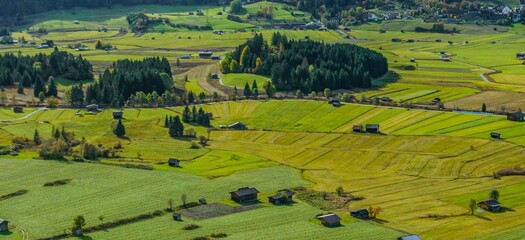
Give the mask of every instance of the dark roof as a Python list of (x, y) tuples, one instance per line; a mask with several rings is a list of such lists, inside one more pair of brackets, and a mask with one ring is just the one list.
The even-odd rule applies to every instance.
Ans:
[(366, 124), (366, 128), (379, 128), (379, 124)]
[(0, 219), (0, 224), (4, 223), (4, 222), (8, 223), (8, 221), (3, 219)]
[(501, 205), (500, 204), (497, 200), (491, 199), (492, 200), (487, 200), (479, 203), (484, 203), (492, 207), (496, 207)]
[(234, 194), (235, 194), (239, 196), (243, 196), (255, 194), (259, 193), (260, 192), (256, 189), (255, 188), (243, 187), (244, 188), (240, 188), (236, 191), (232, 192), (229, 193)]
[(404, 236), (398, 238), (398, 240), (421, 240), (421, 239), (418, 235), (414, 234), (410, 235)]
[(510, 115), (512, 115), (516, 117), (525, 117), (525, 114), (523, 112), (519, 111), (518, 112), (510, 113)]
[(168, 161), (169, 163), (173, 163), (180, 162), (179, 160), (174, 158), (170, 158)]
[(271, 198), (275, 200), (281, 199), (283, 195), (285, 195), (289, 198), (293, 196), (295, 193), (291, 191), (287, 190), (284, 190), (279, 193), (273, 196), (268, 197)]
[(340, 222), (341, 218), (335, 214), (328, 214), (326, 215), (318, 216), (317, 219), (323, 220), (328, 224), (336, 224)]
[(361, 210), (356, 210), (350, 211), (351, 215), (364, 215), (368, 216), (369, 214), (368, 210), (366, 209), (359, 209)]
[(123, 112), (113, 112), (113, 116), (123, 116)]
[(364, 128), (360, 125), (355, 125), (354, 124), (353, 129), (361, 129)]

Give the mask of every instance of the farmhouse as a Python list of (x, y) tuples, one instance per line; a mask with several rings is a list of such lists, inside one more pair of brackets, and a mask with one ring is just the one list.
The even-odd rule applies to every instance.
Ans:
[(184, 55), (183, 56), (182, 54), (181, 59), (191, 59), (191, 54), (186, 54)]
[(389, 97), (382, 97), (381, 100), (383, 102), (392, 102), (393, 100)]
[(285, 189), (283, 190), (279, 190), (281, 191), (277, 194), (273, 196), (268, 197), (270, 203), (278, 205), (279, 204), (284, 203), (288, 203), (293, 201), (293, 196), (295, 193), (289, 190)]
[(122, 111), (120, 112), (113, 112), (113, 119), (122, 119), (123, 117), (123, 113)]
[(180, 160), (174, 158), (170, 158), (168, 161), (168, 165), (172, 167), (180, 167)]
[(244, 187), (242, 188), (240, 188), (236, 191), (230, 192), (231, 196), (231, 200), (232, 200), (238, 203), (249, 202), (257, 201), (257, 195), (259, 192), (258, 190), (254, 188)]
[(409, 235), (403, 236), (397, 238), (397, 240), (421, 240), (421, 239), (418, 235), (414, 234)]
[(17, 106), (16, 105), (13, 109), (14, 113), (23, 113), (23, 107)]
[(490, 134), (491, 138), (500, 139), (501, 137), (501, 133), (495, 132), (491, 132)]
[(325, 215), (317, 216), (316, 218), (320, 220), (322, 224), (326, 226), (327, 227), (333, 227), (342, 225), (340, 223), (341, 218), (338, 215), (334, 214), (327, 214)]
[(381, 132), (379, 130), (379, 124), (366, 124), (365, 129), (366, 127), (366, 132), (369, 133), (377, 133)]
[(96, 104), (90, 104), (92, 105), (87, 105), (86, 107), (86, 111), (91, 112), (98, 112), (99, 110), (98, 105)]
[(340, 103), (340, 99), (338, 98), (330, 98), (328, 102), (329, 104)]
[(360, 125), (354, 125), (353, 128), (353, 132), (360, 133), (363, 131), (363, 127)]
[(210, 76), (211, 79), (219, 79), (219, 74), (215, 73), (211, 73)]
[(211, 58), (211, 60), (219, 60), (222, 58), (218, 55), (212, 55)]
[(8, 220), (0, 219), (0, 232), (7, 231), (8, 231), (8, 223), (10, 222), (6, 221)]
[(516, 58), (520, 60), (524, 60), (525, 58), (525, 53), (523, 52), (519, 52), (521, 53), (516, 53)]
[(247, 129), (246, 125), (240, 122), (237, 122), (228, 126), (227, 127), (228, 129), (243, 130), (247, 130)]
[(511, 113), (507, 114), (507, 120), (514, 121), (523, 121), (525, 116), (525, 115), (521, 110), (513, 113)]
[(499, 202), (497, 200), (491, 199), (492, 200), (488, 200), (480, 202), (476, 205), (481, 208), (492, 212), (500, 211), (501, 210), (501, 206)]
[(360, 210), (356, 210), (350, 211), (350, 215), (353, 217), (360, 219), (369, 219), (369, 213), (367, 209), (362, 209)]
[(203, 52), (199, 52), (199, 57), (202, 58), (211, 58), (211, 57), (213, 54), (213, 52), (209, 51), (201, 51)]

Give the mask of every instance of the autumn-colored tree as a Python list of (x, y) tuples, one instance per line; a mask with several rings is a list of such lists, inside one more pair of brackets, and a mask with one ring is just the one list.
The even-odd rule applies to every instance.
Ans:
[(379, 213), (380, 213), (381, 209), (381, 207), (377, 205), (374, 205), (370, 206), (368, 210), (369, 210), (369, 217), (372, 218), (376, 218)]

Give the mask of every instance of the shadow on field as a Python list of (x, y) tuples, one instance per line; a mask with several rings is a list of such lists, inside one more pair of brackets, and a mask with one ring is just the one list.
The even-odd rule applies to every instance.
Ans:
[(292, 207), (298, 202), (292, 201), (291, 202), (276, 204), (271, 204), (274, 206), (278, 207), (283, 206)]
[(78, 236), (77, 238), (81, 240), (93, 240), (93, 238), (89, 236), (87, 236), (83, 235), (85, 236)]
[(517, 212), (513, 209), (508, 207), (501, 207), (501, 210), (498, 212), (495, 213), (513, 212)]
[(486, 221), (492, 221), (492, 219), (484, 216), (474, 215), (478, 218)]
[(14, 233), (9, 230), (5, 231), (0, 231), (0, 236), (9, 236), (13, 234)]
[(375, 218), (371, 220), (377, 223), (382, 224), (388, 223), (391, 221)]

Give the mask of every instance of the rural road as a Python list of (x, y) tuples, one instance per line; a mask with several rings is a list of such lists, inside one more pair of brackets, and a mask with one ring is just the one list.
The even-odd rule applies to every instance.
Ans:
[(47, 107), (44, 107), (40, 108), (32, 112), (21, 118), (16, 119), (0, 120), (0, 121), (5, 122), (17, 121), (24, 120), (39, 112), (44, 111), (48, 109)]
[(497, 82), (495, 82), (488, 78), (487, 76), (491, 74), (493, 74), (499, 72), (493, 69), (477, 65), (471, 64), (468, 63), (455, 60), (452, 61), (455, 62), (465, 65), (473, 67), (476, 67), (488, 70), (490, 72), (486, 73), (480, 73), (480, 76), (482, 79), (484, 81), (491, 84), (497, 84)]
[(29, 235), (28, 231), (24, 228), (17, 225), (16, 227), (22, 232), (23, 240), (29, 240)]

